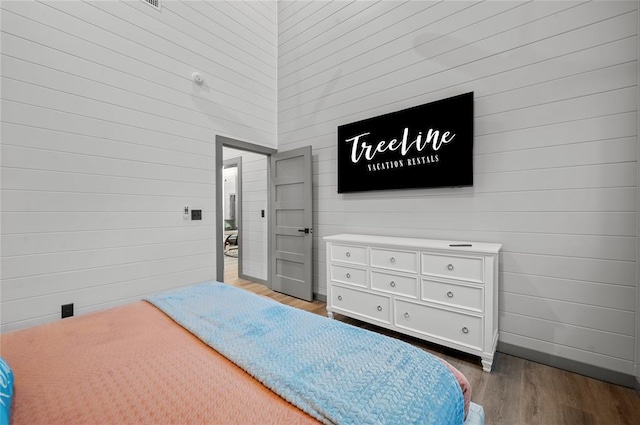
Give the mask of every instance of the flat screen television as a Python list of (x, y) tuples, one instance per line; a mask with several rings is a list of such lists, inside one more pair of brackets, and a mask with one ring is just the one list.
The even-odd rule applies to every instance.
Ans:
[(473, 186), (473, 91), (464, 94), (344, 125), (338, 127), (338, 193), (398, 189)]

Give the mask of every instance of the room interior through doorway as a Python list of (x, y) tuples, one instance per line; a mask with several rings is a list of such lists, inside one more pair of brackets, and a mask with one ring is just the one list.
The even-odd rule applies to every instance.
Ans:
[(223, 175), (222, 198), (223, 215), (222, 229), (224, 242), (222, 247), (224, 258), (224, 282), (230, 283), (234, 281), (238, 278), (239, 270), (238, 271), (240, 250), (239, 237), (241, 222), (241, 211), (242, 205), (240, 201), (241, 195), (241, 157), (226, 159), (223, 166)]

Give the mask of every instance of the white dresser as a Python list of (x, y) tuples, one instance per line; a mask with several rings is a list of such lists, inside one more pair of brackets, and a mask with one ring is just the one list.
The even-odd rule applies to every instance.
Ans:
[(450, 241), (349, 234), (324, 237), (327, 244), (327, 314), (332, 319), (334, 312), (481, 357), (484, 371), (490, 373), (498, 339), (498, 255), (501, 244)]

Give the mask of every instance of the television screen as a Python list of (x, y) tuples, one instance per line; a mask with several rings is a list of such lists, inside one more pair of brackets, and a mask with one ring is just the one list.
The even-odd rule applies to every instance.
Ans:
[(338, 193), (395, 189), (473, 186), (473, 91), (464, 94), (368, 119), (344, 125), (338, 127)]

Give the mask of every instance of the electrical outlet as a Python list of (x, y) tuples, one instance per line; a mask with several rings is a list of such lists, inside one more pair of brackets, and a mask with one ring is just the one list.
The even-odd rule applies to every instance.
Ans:
[(61, 318), (63, 318), (70, 317), (74, 315), (74, 304), (72, 303), (70, 304), (66, 304), (61, 306)]

